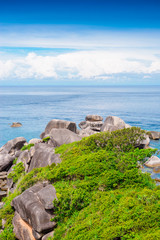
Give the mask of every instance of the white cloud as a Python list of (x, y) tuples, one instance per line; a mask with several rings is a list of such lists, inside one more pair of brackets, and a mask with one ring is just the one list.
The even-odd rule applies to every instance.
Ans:
[(140, 51), (129, 50), (125, 51), (116, 50), (104, 51), (100, 51), (79, 51), (70, 53), (60, 54), (56, 56), (40, 56), (33, 52), (23, 57), (16, 57), (5, 60), (0, 59), (0, 79), (10, 79), (8, 78), (25, 79), (29, 78), (42, 79), (49, 78), (56, 79), (54, 78), (60, 79), (65, 77), (67, 79), (77, 78), (82, 79), (106, 79), (111, 78), (115, 74), (126, 74), (130, 73), (137, 74), (144, 74), (144, 76), (149, 74), (160, 73), (160, 62), (154, 53), (149, 53), (145, 51), (140, 52)]

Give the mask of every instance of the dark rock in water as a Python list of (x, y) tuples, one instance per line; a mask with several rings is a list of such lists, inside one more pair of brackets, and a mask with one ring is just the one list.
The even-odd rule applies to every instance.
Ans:
[(18, 137), (9, 141), (3, 146), (0, 149), (0, 155), (1, 153), (6, 154), (15, 155), (15, 153), (23, 147), (26, 142), (26, 139), (22, 137)]
[(67, 129), (52, 129), (49, 135), (51, 138), (52, 139), (57, 143), (57, 146), (59, 146), (63, 144), (66, 144), (71, 143), (76, 141), (80, 141), (81, 139), (82, 138), (75, 133)]
[(23, 125), (21, 123), (17, 122), (13, 122), (11, 126), (12, 127), (16, 127), (14, 128), (18, 127), (21, 127)]
[(12, 165), (14, 158), (14, 157), (8, 154), (0, 154), (0, 171), (6, 170), (6, 169)]
[[(53, 188), (47, 188), (42, 185), (44, 184), (37, 184), (23, 192), (22, 194), (13, 199), (12, 204), (12, 205), (19, 214), (22, 219), (26, 222), (31, 225), (32, 229), (39, 233), (48, 232), (53, 229), (56, 225), (56, 223), (50, 221), (52, 217), (54, 217), (53, 213), (51, 213), (47, 210), (46, 212), (45, 208), (45, 204), (48, 204), (48, 200), (44, 196), (42, 203), (37, 193), (43, 189), (43, 195), (41, 191), (41, 197), (49, 192), (52, 197), (53, 195), (52, 201), (54, 200), (55, 196), (55, 192)], [(46, 192), (45, 193), (45, 188), (46, 188)], [(51, 201), (49, 198), (49, 202)]]
[(32, 232), (32, 227), (27, 223), (23, 220), (17, 212), (16, 211), (12, 222), (14, 228), (13, 231), (17, 239), (22, 240), (36, 240), (33, 235)]
[(60, 120), (54, 119), (50, 121), (47, 125), (44, 132), (42, 133), (40, 137), (43, 138), (44, 136), (49, 134), (53, 128), (58, 128), (56, 129), (62, 128), (69, 129), (71, 131), (76, 133), (77, 130), (76, 123), (70, 121), (62, 120)]
[(103, 117), (102, 117), (98, 115), (87, 115), (85, 119), (87, 121), (91, 121), (92, 122), (97, 121), (95, 122), (99, 121), (103, 121)]
[(150, 131), (149, 134), (150, 139), (157, 140), (159, 140), (160, 138), (160, 132), (152, 131)]
[(53, 163), (57, 164), (61, 162), (61, 160), (59, 156), (59, 154), (55, 154), (54, 151), (53, 147), (51, 147), (48, 145), (44, 143), (38, 143), (40, 144), (34, 144), (36, 145), (34, 147), (35, 151), (31, 160), (30, 165), (28, 171), (29, 172), (33, 169), (35, 168), (44, 167), (52, 164)]

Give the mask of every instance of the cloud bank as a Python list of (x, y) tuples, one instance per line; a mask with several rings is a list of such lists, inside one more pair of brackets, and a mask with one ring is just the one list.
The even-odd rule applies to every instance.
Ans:
[(2, 80), (11, 78), (12, 79), (44, 79), (48, 78), (55, 79), (77, 79), (105, 79), (111, 78), (117, 74), (143, 74), (145, 79), (147, 75), (160, 73), (160, 60), (159, 56), (149, 52), (143, 51), (122, 51), (114, 50), (102, 51), (97, 50), (93, 51), (77, 51), (69, 53), (59, 54), (55, 56), (42, 56), (33, 52), (28, 53), (26, 56), (18, 57), (13, 57), (9, 59), (3, 60), (0, 56), (0, 79)]

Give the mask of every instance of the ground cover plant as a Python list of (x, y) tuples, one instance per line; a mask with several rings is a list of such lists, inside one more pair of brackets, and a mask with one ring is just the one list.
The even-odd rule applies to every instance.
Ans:
[(20, 164), (16, 166), (10, 177), (12, 177), (17, 185), (14, 192), (4, 199), (5, 205), (0, 211), (0, 219), (6, 219), (5, 229), (0, 235), (0, 239), (16, 239), (13, 233), (12, 220), (14, 211), (10, 204), (12, 199), (37, 182), (47, 180), (53, 184), (56, 189), (58, 201), (54, 201), (55, 220), (57, 224), (54, 235), (51, 239), (56, 240), (63, 239), (67, 240), (72, 239), (77, 240), (110, 239), (116, 240), (135, 239), (147, 239), (149, 240), (160, 239), (160, 187), (157, 186), (148, 173), (142, 173), (139, 166), (143, 164), (144, 160), (154, 154), (156, 150), (150, 149), (140, 149), (137, 147), (144, 138), (144, 131), (137, 128), (119, 130), (111, 133), (98, 133), (82, 140), (68, 145), (63, 145), (56, 149), (56, 153), (61, 154), (62, 163), (57, 166), (53, 165), (38, 169), (34, 169), (29, 173), (25, 174), (23, 168)]

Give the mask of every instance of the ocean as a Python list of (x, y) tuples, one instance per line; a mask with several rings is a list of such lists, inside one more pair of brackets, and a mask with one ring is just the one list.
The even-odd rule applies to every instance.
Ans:
[[(44, 130), (48, 122), (52, 119), (61, 119), (70, 120), (78, 123), (84, 120), (86, 115), (91, 114), (96, 114), (101, 115), (104, 119), (110, 115), (117, 116), (123, 119), (127, 123), (133, 126), (138, 126), (146, 130), (153, 130), (160, 131), (160, 86), (137, 86), (131, 87), (127, 86), (115, 87), (110, 86), (108, 87), (104, 86), (88, 87), (90, 86), (80, 87), (49, 86), (47, 87), (28, 86), (26, 87), (0, 87), (0, 101), (1, 105), (0, 110), (0, 146), (4, 145), (9, 140), (19, 136), (22, 136), (29, 140), (33, 138), (39, 138), (40, 133)], [(22, 123), (22, 127), (18, 128), (11, 128), (10, 125), (14, 122), (18, 122)], [(160, 141), (152, 141), (151, 145), (160, 149)]]

